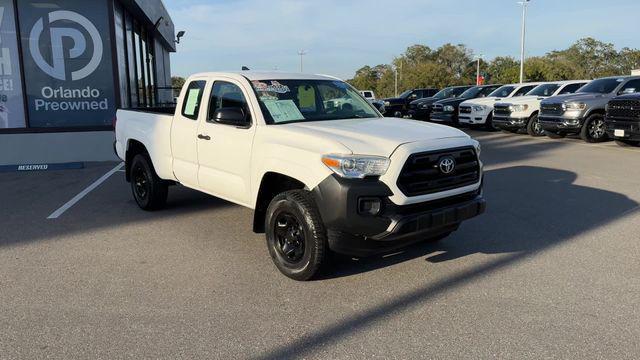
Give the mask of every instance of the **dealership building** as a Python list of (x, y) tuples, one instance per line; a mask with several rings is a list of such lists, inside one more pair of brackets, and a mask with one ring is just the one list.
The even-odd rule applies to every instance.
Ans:
[(113, 160), (113, 123), (117, 108), (153, 107), (171, 104), (173, 100), (171, 86), (170, 53), (175, 51), (175, 28), (162, 0), (0, 0), (0, 165), (19, 164), (40, 164)]

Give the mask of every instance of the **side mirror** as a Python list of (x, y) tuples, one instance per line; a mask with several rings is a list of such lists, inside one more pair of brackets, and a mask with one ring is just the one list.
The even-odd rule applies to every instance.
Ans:
[(636, 89), (634, 88), (627, 88), (623, 90), (618, 94), (632, 94), (636, 92)]
[(211, 119), (217, 123), (241, 127), (245, 127), (248, 125), (247, 116), (242, 108), (230, 107), (226, 107), (218, 109), (214, 112), (213, 119)]

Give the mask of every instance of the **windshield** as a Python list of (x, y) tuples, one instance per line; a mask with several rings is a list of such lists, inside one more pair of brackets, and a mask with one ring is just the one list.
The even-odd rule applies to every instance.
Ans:
[(465, 98), (474, 98), (482, 89), (482, 88), (475, 86), (473, 87), (472, 87), (463, 92), (460, 97)]
[(458, 96), (468, 88), (464, 87), (449, 87), (451, 88), (446, 88), (441, 90), (434, 95), (433, 98), (440, 99), (444, 99), (456, 96)]
[(368, 101), (362, 98), (360, 94), (346, 83), (336, 80), (301, 80), (255, 80), (251, 82), (256, 93), (267, 124), (277, 124), (295, 122), (332, 120), (355, 118), (376, 118), (380, 116)]
[(536, 87), (526, 94), (526, 95), (531, 96), (538, 96), (549, 97), (553, 95), (557, 90), (560, 86), (560, 84), (541, 84)]
[(408, 90), (404, 92), (399, 95), (399, 98), (407, 98), (412, 92), (412, 90)]
[(507, 97), (514, 91), (515, 87), (516, 86), (506, 86), (506, 85), (500, 87), (488, 95), (491, 97)]
[(580, 88), (578, 92), (583, 93), (599, 93), (603, 94), (610, 93), (617, 88), (620, 83), (624, 81), (624, 78), (608, 78), (602, 79), (594, 80), (589, 83), (581, 88)]

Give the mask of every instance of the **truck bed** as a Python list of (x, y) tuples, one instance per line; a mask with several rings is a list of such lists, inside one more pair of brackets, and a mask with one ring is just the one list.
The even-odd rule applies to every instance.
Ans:
[(144, 145), (150, 157), (157, 174), (163, 179), (170, 180), (175, 180), (172, 168), (171, 135), (174, 108), (164, 107), (166, 108), (145, 108), (126, 110), (118, 110), (116, 114), (117, 122), (116, 121), (115, 135), (116, 139), (115, 146), (116, 153), (121, 159), (126, 160), (126, 152), (133, 142), (138, 142)]

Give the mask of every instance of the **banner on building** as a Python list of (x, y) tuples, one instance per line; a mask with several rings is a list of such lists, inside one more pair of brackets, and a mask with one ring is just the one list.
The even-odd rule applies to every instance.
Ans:
[(30, 128), (106, 126), (111, 125), (116, 109), (111, 51), (109, 33), (108, 2), (79, 0), (49, 1), (57, 6), (37, 6), (41, 1), (24, 0), (19, 2), (20, 23), (24, 61), (27, 104)]
[(15, 20), (15, 11), (12, 0), (0, 0), (0, 129), (15, 128), (25, 128), (25, 123), (24, 102), (18, 48), (18, 43)]

